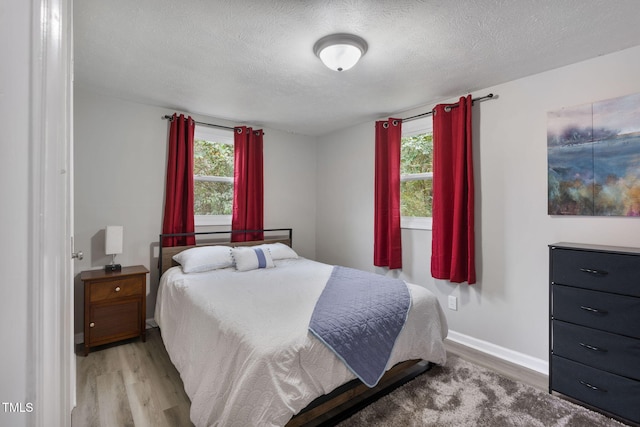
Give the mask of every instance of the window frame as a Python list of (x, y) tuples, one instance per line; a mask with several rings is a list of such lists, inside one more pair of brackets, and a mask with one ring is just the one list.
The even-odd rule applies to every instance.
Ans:
[[(203, 125), (196, 124), (194, 134), (194, 140), (206, 140), (208, 143), (234, 145), (234, 131)], [(196, 227), (203, 226), (231, 226), (232, 222), (232, 215), (194, 215), (194, 223)], [(229, 182), (234, 184), (234, 176), (228, 177), (201, 175), (194, 174), (194, 185), (196, 181), (213, 182)], [(194, 202), (195, 204), (195, 195)]]
[[(410, 122), (403, 122), (402, 134), (401, 138), (427, 133), (433, 133), (433, 123), (432, 116), (430, 115), (413, 120)], [(423, 217), (401, 216), (401, 229), (408, 229), (432, 230), (433, 221), (432, 217)], [(433, 180), (433, 172), (425, 172), (427, 173), (407, 174), (401, 174), (400, 181), (404, 182), (420, 180)]]

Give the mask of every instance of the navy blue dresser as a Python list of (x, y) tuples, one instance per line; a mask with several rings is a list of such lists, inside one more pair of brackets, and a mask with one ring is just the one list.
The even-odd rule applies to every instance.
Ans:
[(568, 243), (558, 243), (549, 246), (550, 262), (550, 351), (549, 392), (554, 391), (634, 423), (640, 423), (640, 249)]

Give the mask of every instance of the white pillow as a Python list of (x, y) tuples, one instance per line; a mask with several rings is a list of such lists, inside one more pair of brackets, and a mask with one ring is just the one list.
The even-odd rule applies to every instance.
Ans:
[(184, 273), (189, 273), (200, 272), (229, 267), (233, 265), (233, 260), (231, 252), (232, 248), (228, 246), (203, 246), (192, 248), (181, 252), (171, 257), (181, 265)]
[(285, 244), (281, 243), (273, 243), (271, 244), (264, 244), (257, 246), (259, 247), (268, 249), (271, 255), (273, 260), (289, 259), (291, 258), (295, 259), (298, 258), (298, 255), (292, 248)]
[(262, 268), (273, 268), (274, 266), (273, 260), (270, 253), (267, 249), (256, 246), (254, 247), (238, 247), (232, 249), (232, 253), (235, 263), (237, 271), (247, 271)]

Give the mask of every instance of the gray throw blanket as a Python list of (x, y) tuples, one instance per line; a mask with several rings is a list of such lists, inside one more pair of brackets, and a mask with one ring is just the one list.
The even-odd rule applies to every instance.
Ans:
[(335, 266), (331, 275), (315, 307), (308, 329), (333, 351), (362, 382), (370, 387), (374, 387), (378, 382), (384, 373), (396, 340), (404, 325), (411, 305), (411, 297), (404, 281), (345, 267)]

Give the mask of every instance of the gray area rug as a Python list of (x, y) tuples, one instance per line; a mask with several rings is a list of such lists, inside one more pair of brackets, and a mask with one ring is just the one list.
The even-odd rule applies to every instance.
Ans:
[(443, 427), (478, 426), (538, 426), (542, 427), (561, 426), (579, 427), (592, 426), (621, 426), (625, 425), (607, 417), (527, 385), (510, 379), (449, 354), (446, 366), (437, 366), (362, 410), (340, 424), (341, 427), (359, 427), (382, 426), (388, 427), (431, 426)]

